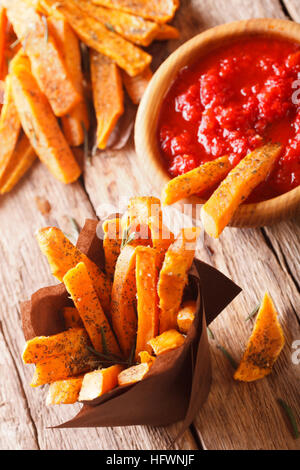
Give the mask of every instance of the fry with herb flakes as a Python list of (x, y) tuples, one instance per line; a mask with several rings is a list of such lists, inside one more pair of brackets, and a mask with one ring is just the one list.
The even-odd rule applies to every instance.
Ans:
[(22, 43), (24, 49), (30, 60), (32, 68), (32, 72), (41, 90), (48, 100), (55, 115), (60, 117), (68, 113), (80, 100), (80, 96), (77, 91), (68, 72), (66, 65), (56, 44), (54, 39), (49, 31), (46, 17), (41, 15), (25, 2), (20, 0), (2, 0), (7, 9), (7, 15), (9, 20), (13, 26), (18, 38)]
[(266, 179), (279, 155), (282, 147), (278, 144), (270, 143), (255, 150), (242, 159), (238, 165), (232, 169), (210, 198), (204, 205), (201, 210), (201, 218), (205, 230), (211, 237), (218, 238), (224, 229), (231, 220), (235, 212), (241, 203), (244, 202), (258, 184)]
[(83, 323), (79, 314), (78, 310), (74, 307), (65, 307), (63, 310), (63, 315), (66, 329), (73, 328), (81, 328), (83, 327)]
[(196, 307), (196, 302), (191, 300), (190, 301), (186, 301), (181, 308), (177, 316), (177, 323), (179, 331), (185, 334), (187, 334), (189, 331), (195, 319)]
[(179, 6), (179, 0), (154, 0), (156, 1), (143, 0), (93, 0), (93, 3), (105, 6), (105, 7), (114, 8), (130, 13), (134, 15), (153, 20), (158, 23), (165, 23), (171, 20), (174, 16), (176, 11)]
[(78, 147), (84, 143), (84, 129), (88, 130), (90, 125), (87, 104), (84, 97), (83, 80), (83, 75), (81, 65), (81, 53), (79, 40), (67, 22), (63, 19), (58, 19), (52, 16), (47, 19), (49, 28), (58, 45), (63, 57), (71, 79), (81, 99), (61, 120), (63, 132), (68, 142), (71, 147)]
[(160, 312), (160, 333), (172, 329), (177, 328), (177, 317), (182, 300), (184, 289), (188, 281), (188, 272), (192, 265), (195, 253), (197, 238), (200, 232), (196, 227), (189, 229), (183, 229), (177, 239), (169, 248), (166, 254), (162, 268), (159, 275), (158, 289)]
[(11, 191), (19, 181), (26, 173), (30, 169), (37, 157), (33, 150), (31, 145), (26, 135), (22, 134), (17, 143), (13, 153), (5, 169), (1, 174), (0, 183), (0, 195)]
[(120, 72), (116, 64), (109, 58), (91, 49), (90, 53), (91, 75), (93, 94), (93, 99), (97, 121), (97, 145), (99, 149), (105, 149), (110, 135), (117, 123), (119, 118), (124, 113), (124, 97), (121, 77)]
[(122, 74), (123, 82), (126, 90), (133, 103), (137, 105), (139, 104), (153, 75), (153, 74), (149, 66), (142, 73), (134, 77), (130, 77), (127, 73), (123, 71)]
[(285, 344), (284, 334), (278, 319), (278, 314), (269, 293), (265, 293), (262, 303), (257, 316), (253, 331), (250, 338), (241, 362), (234, 375), (235, 380), (250, 382), (261, 379), (271, 373), (272, 368)]
[(137, 360), (139, 352), (146, 350), (151, 353), (151, 349), (148, 345), (148, 341), (158, 334), (159, 322), (158, 297), (157, 292), (157, 282), (158, 278), (157, 274), (156, 251), (150, 247), (137, 247), (136, 252), (136, 279), (137, 301), (138, 326), (137, 331), (136, 350), (135, 355)]
[(120, 10), (108, 9), (99, 5), (93, 4), (90, 0), (86, 0), (83, 2), (80, 0), (69, 0), (69, 3), (75, 5), (88, 15), (100, 22), (109, 30), (119, 34), (129, 41), (145, 47), (149, 46), (156, 37), (160, 28), (156, 23), (128, 13), (122, 12)]
[(123, 371), (123, 367), (119, 365), (114, 365), (110, 367), (98, 370), (85, 374), (79, 396), (79, 401), (90, 401), (95, 399), (101, 396), (115, 388), (118, 384), (118, 376)]
[(36, 153), (40, 159), (47, 167), (54, 177), (65, 184), (71, 183), (77, 180), (81, 174), (81, 170), (64, 137), (61, 131), (58, 123), (46, 98), (39, 88), (31, 72), (29, 63), (24, 60), (23, 64), (12, 67), (12, 87), (14, 100), (23, 129)]
[(155, 38), (156, 40), (161, 41), (174, 39), (178, 39), (180, 37), (180, 33), (178, 29), (173, 26), (166, 24), (160, 24), (159, 26), (159, 30)]
[(48, 406), (62, 404), (73, 404), (77, 402), (82, 384), (84, 375), (64, 380), (57, 381), (50, 384), (46, 400), (46, 405)]
[(69, 270), (63, 278), (63, 282), (75, 305), (86, 329), (94, 348), (97, 352), (118, 355), (120, 354), (120, 350), (113, 332), (101, 306), (101, 301), (98, 297), (89, 274), (88, 269), (84, 263), (80, 262), (77, 266)]
[(219, 158), (208, 162), (182, 175), (176, 177), (169, 181), (163, 189), (161, 198), (164, 205), (170, 205), (180, 200), (195, 194), (198, 194), (213, 187), (217, 183), (218, 183), (227, 175), (231, 168), (231, 165), (227, 157), (221, 157)]
[(105, 271), (107, 275), (110, 279), (113, 279), (117, 260), (120, 254), (121, 248), (122, 239), (121, 235), (122, 233), (121, 224), (121, 220), (118, 218), (114, 219), (106, 220), (103, 224), (104, 237), (103, 242), (103, 246), (105, 258)]
[(88, 352), (88, 346), (89, 344), (87, 332), (82, 328), (74, 328), (49, 337), (43, 336), (33, 338), (27, 342), (23, 352), (22, 359), (25, 364), (35, 363), (35, 364), (64, 354), (67, 355), (71, 355), (79, 352), (81, 353)]
[(42, 0), (41, 3), (49, 8), (54, 7), (61, 14), (62, 14), (78, 35), (82, 42), (99, 53), (105, 55), (117, 63), (119, 67), (127, 71), (128, 74), (132, 76), (139, 74), (151, 63), (152, 58), (149, 54), (109, 29), (103, 24), (84, 12), (73, 3), (68, 0), (61, 0), (59, 3), (54, 0)]
[(54, 357), (48, 360), (37, 363), (30, 387), (38, 387), (50, 383), (71, 378), (77, 376), (78, 376), (95, 369), (99, 366), (99, 359), (90, 352), (82, 352), (82, 351), (72, 355), (68, 354), (63, 354), (57, 357)]
[(185, 338), (183, 335), (176, 330), (169, 330), (156, 337), (152, 339), (148, 342), (156, 356), (164, 354), (170, 351), (178, 348), (184, 344)]
[(128, 245), (123, 248), (117, 261), (112, 291), (111, 311), (112, 325), (125, 358), (129, 358), (135, 343), (137, 321), (135, 309), (136, 291), (135, 266), (136, 266), (136, 248)]
[(46, 256), (51, 269), (52, 274), (60, 281), (63, 282), (63, 278), (70, 269), (75, 267), (78, 263), (83, 262), (87, 268), (89, 276), (91, 279), (105, 313), (108, 313), (110, 309), (111, 289), (112, 283), (99, 268), (90, 259), (71, 243), (61, 230), (56, 227), (46, 227), (38, 231), (36, 235), (37, 240), (42, 253)]
[(149, 362), (146, 362), (139, 364), (126, 369), (119, 374), (118, 377), (118, 385), (121, 386), (127, 386), (132, 385), (143, 380), (148, 372), (150, 371), (152, 364)]

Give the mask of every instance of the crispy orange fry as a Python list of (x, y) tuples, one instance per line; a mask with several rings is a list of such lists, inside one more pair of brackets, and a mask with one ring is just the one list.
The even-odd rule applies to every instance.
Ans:
[(180, 33), (178, 29), (170, 25), (166, 24), (160, 24), (159, 26), (159, 30), (155, 38), (155, 39), (160, 41), (165, 40), (177, 39), (180, 37)]
[(136, 252), (136, 280), (137, 296), (138, 326), (136, 346), (136, 350), (135, 354), (137, 360), (139, 352), (146, 350), (151, 351), (147, 342), (158, 334), (159, 320), (157, 285), (157, 268), (156, 259), (157, 253), (153, 248), (147, 247), (137, 247)]
[(142, 351), (138, 354), (139, 362), (142, 363), (150, 363), (152, 366), (156, 359), (156, 358), (148, 353), (147, 351)]
[(7, 15), (20, 41), (22, 42), (23, 48), (30, 59), (33, 74), (41, 90), (47, 97), (56, 116), (62, 116), (66, 114), (80, 101), (80, 97), (72, 81), (60, 52), (48, 28), (46, 16), (41, 16), (35, 9), (21, 0), (2, 0), (7, 9)]
[(42, 253), (46, 256), (51, 269), (52, 274), (60, 281), (62, 282), (65, 275), (70, 269), (75, 267), (79, 262), (83, 262), (86, 266), (90, 277), (105, 312), (108, 313), (110, 308), (111, 290), (111, 282), (93, 262), (70, 242), (60, 229), (53, 227), (48, 227), (38, 230), (36, 237)]
[(79, 397), (79, 401), (88, 401), (93, 400), (101, 396), (115, 388), (118, 384), (118, 375), (123, 371), (123, 367), (119, 365), (113, 365), (113, 366), (99, 370), (96, 370), (85, 375), (83, 381), (82, 386)]
[(118, 257), (120, 254), (122, 238), (121, 224), (121, 220), (119, 218), (115, 219), (106, 220), (103, 224), (103, 228), (104, 234), (103, 245), (105, 257), (105, 269), (106, 273), (109, 278), (113, 279), (116, 265)]
[(148, 343), (153, 350), (156, 356), (166, 353), (179, 347), (184, 343), (185, 339), (183, 335), (176, 330), (168, 330), (163, 333), (155, 338), (151, 339)]
[(49, 389), (46, 400), (46, 405), (48, 406), (52, 405), (65, 404), (72, 404), (77, 402), (82, 384), (84, 375), (81, 376), (55, 382), (50, 384)]
[(194, 301), (186, 301), (183, 305), (178, 314), (177, 319), (177, 324), (179, 329), (181, 333), (187, 334), (190, 329), (190, 328), (193, 323), (195, 318), (196, 306), (196, 302)]
[(172, 204), (182, 199), (186, 198), (194, 194), (200, 193), (212, 187), (217, 183), (218, 183), (227, 175), (231, 168), (231, 165), (227, 157), (222, 157), (208, 162), (184, 174), (174, 178), (167, 183), (162, 192), (162, 203), (166, 205)]
[(36, 364), (36, 368), (30, 386), (36, 387), (50, 383), (78, 376), (95, 369), (99, 366), (99, 359), (91, 353), (80, 352), (72, 355), (68, 354), (64, 354)]
[(120, 72), (116, 64), (109, 58), (93, 50), (90, 51), (91, 74), (93, 93), (93, 98), (97, 121), (97, 145), (99, 149), (104, 149), (106, 146), (110, 135), (118, 121), (119, 117), (124, 113), (124, 97)]
[(63, 315), (66, 329), (73, 328), (79, 328), (83, 327), (83, 323), (77, 309), (73, 307), (65, 307), (63, 310)]
[(254, 381), (262, 378), (271, 373), (273, 366), (285, 344), (285, 340), (282, 328), (278, 320), (278, 315), (272, 300), (268, 293), (265, 293), (255, 324), (252, 334), (250, 338), (241, 362), (237, 370), (234, 375), (234, 379), (246, 382)]
[(227, 176), (202, 208), (201, 213), (201, 218), (206, 232), (211, 236), (217, 239), (232, 218), (239, 205), (246, 200), (256, 186), (267, 177), (280, 153), (282, 147), (278, 144), (270, 143), (254, 151), (246, 156)]
[(134, 77), (130, 77), (127, 73), (123, 71), (122, 76), (124, 85), (129, 96), (134, 104), (139, 104), (153, 75), (149, 66), (142, 73)]
[(6, 73), (6, 67), (5, 60), (6, 62), (5, 53), (6, 37), (7, 19), (6, 12), (4, 8), (0, 6), (0, 80), (4, 80)]
[(6, 193), (12, 190), (14, 187), (29, 169), (32, 165), (36, 159), (36, 155), (33, 150), (31, 145), (26, 135), (22, 134), (17, 143), (9, 162), (6, 167), (5, 171), (1, 172), (0, 185), (0, 194)]
[(134, 345), (136, 333), (137, 322), (134, 304), (136, 297), (136, 282), (135, 277), (136, 249), (128, 244), (122, 251), (117, 261), (112, 291), (111, 314), (113, 328), (115, 332), (122, 350), (126, 358), (130, 356)]
[(91, 278), (89, 276), (88, 269), (82, 261), (75, 267), (69, 270), (63, 279), (63, 281), (68, 292), (69, 292), (83, 322), (95, 350), (101, 353), (113, 354), (119, 356), (120, 352), (116, 339), (108, 321), (104, 313), (99, 299), (94, 288)]
[(161, 271), (159, 276), (158, 291), (160, 306), (160, 333), (177, 327), (177, 316), (181, 305), (184, 288), (188, 281), (188, 272), (191, 267), (194, 258), (197, 239), (200, 231), (197, 229), (183, 229), (180, 235), (167, 251)]
[(91, 0), (86, 0), (83, 2), (80, 0), (69, 0), (69, 3), (75, 5), (88, 15), (100, 22), (110, 31), (116, 32), (128, 40), (138, 45), (145, 46), (149, 46), (156, 37), (160, 30), (160, 26), (154, 22), (142, 18), (137, 16), (122, 12), (120, 10), (108, 9), (101, 6), (93, 4)]
[(26, 343), (22, 357), (25, 364), (42, 362), (54, 357), (57, 357), (64, 354), (69, 355), (80, 353), (83, 355), (88, 352), (87, 346), (89, 345), (88, 336), (84, 328), (74, 328), (49, 337), (44, 336), (36, 337)]
[(4, 104), (1, 111), (0, 122), (0, 138), (1, 142), (0, 151), (0, 186), (4, 185), (6, 180), (5, 175), (8, 168), (13, 157), (14, 152), (21, 130), (21, 124), (15, 104), (12, 91), (12, 83), (11, 76), (7, 75), (5, 83)]
[(126, 369), (119, 374), (118, 378), (118, 382), (119, 386), (125, 386), (132, 385), (144, 379), (145, 376), (149, 371), (152, 365), (150, 362), (145, 362), (138, 365), (130, 367), (131, 368)]
[(15, 103), (23, 129), (36, 153), (40, 159), (48, 168), (51, 173), (60, 181), (66, 184), (71, 183), (77, 180), (81, 174), (81, 170), (64, 137), (57, 121), (46, 98), (40, 90), (31, 72), (29, 64), (25, 62), (21, 65), (17, 65), (11, 68), (13, 96)]
[(179, 4), (179, 0), (157, 0), (153, 1), (145, 0), (93, 0), (93, 3), (105, 6), (105, 7), (114, 8), (139, 16), (153, 20), (159, 23), (165, 23), (171, 20), (174, 16)]
[(84, 12), (73, 3), (72, 4), (67, 0), (62, 0), (58, 2), (55, 0), (41, 0), (41, 4), (50, 8), (52, 7), (62, 14), (75, 31), (79, 37), (86, 45), (100, 53), (105, 55), (115, 62), (131, 76), (141, 73), (150, 63), (152, 58), (149, 54), (109, 29), (103, 24)]
[(85, 136), (85, 130), (88, 131), (89, 127), (89, 118), (87, 106), (84, 96), (83, 81), (83, 77), (81, 65), (81, 54), (79, 41), (73, 30), (64, 19), (58, 19), (52, 16), (48, 18), (48, 26), (59, 47), (59, 49), (62, 54), (70, 76), (77, 91), (81, 98), (80, 102), (66, 115), (62, 117), (62, 125), (64, 134), (71, 147), (77, 147), (84, 143)]

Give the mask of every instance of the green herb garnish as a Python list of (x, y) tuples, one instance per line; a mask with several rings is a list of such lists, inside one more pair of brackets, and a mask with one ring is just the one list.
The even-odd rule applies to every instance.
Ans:
[(236, 370), (238, 366), (236, 362), (228, 351), (222, 346), (218, 344), (217, 347), (224, 355), (228, 360), (233, 368)]
[(207, 328), (208, 336), (213, 340), (215, 340), (215, 337), (212, 331), (208, 326)]
[(109, 23), (105, 23), (105, 26), (109, 31), (114, 32), (115, 32), (115, 28)]
[(127, 227), (129, 228), (123, 230), (121, 246), (121, 250), (127, 245), (131, 243), (134, 239), (135, 241), (136, 232), (132, 232), (130, 235), (131, 226)]
[(293, 433), (294, 438), (297, 439), (300, 437), (300, 435), (295, 416), (293, 411), (291, 408), (283, 399), (279, 398), (277, 401), (284, 411), (290, 423)]
[(252, 318), (256, 315), (260, 308), (261, 304), (262, 303), (257, 304), (256, 306), (248, 316), (245, 320), (246, 321), (250, 320)]

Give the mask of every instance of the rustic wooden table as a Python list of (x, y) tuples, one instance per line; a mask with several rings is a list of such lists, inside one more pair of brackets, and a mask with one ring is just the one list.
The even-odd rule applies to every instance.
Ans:
[[(300, 423), (300, 403), (299, 388), (300, 366), (292, 362), (292, 342), (300, 338), (299, 278), (300, 238), (299, 219), (260, 229), (226, 229), (218, 241), (206, 238), (204, 247), (198, 253), (199, 257), (224, 272), (243, 288), (243, 292), (211, 326), (216, 339), (211, 341), (213, 368), (213, 383), (210, 396), (191, 428), (173, 448), (181, 449), (300, 449), (300, 441), (292, 438), (287, 422), (276, 401), (281, 397), (293, 407)], [(54, 282), (46, 261), (39, 250), (33, 234), (37, 228), (56, 223), (67, 233), (73, 232), (68, 213), (82, 226), (86, 218), (95, 218), (102, 203), (118, 204), (118, 198), (151, 193), (151, 187), (143, 175), (132, 142), (122, 151), (108, 151), (93, 158), (93, 166), (87, 166), (82, 181), (65, 188), (52, 178), (42, 164), (38, 163), (12, 193), (0, 199), (1, 236), (0, 241), (1, 268), (0, 273), (0, 304), (1, 316), (0, 369), (1, 373), (0, 402), (0, 449), (167, 449), (179, 429), (177, 425), (157, 429), (145, 427), (69, 430), (52, 430), (47, 427), (63, 422), (75, 414), (79, 406), (45, 407), (46, 389), (30, 389), (29, 384), (33, 371), (31, 366), (25, 367), (20, 359), (24, 342), (20, 319), (19, 301), (26, 299), (37, 289)], [(231, 365), (216, 346), (218, 342), (230, 351), (236, 360), (240, 358), (246, 341), (252, 329), (253, 321), (245, 322), (245, 318), (261, 297), (266, 289), (270, 292), (278, 308), (286, 339), (286, 345), (270, 376), (256, 383), (242, 384), (234, 382)], [(165, 57), (180, 44), (197, 33), (217, 24), (253, 17), (271, 17), (300, 19), (298, 0), (183, 0), (174, 24), (183, 32), (180, 41), (171, 41), (166, 45), (158, 42), (154, 47), (157, 57)], [(43, 216), (37, 208), (36, 197), (48, 200), (52, 208), (49, 216)]]

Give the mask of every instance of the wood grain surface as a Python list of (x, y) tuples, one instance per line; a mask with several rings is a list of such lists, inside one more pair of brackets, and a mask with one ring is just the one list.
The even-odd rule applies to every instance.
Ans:
[[(213, 383), (210, 396), (191, 428), (173, 448), (180, 449), (300, 449), (300, 442), (293, 439), (287, 422), (276, 400), (281, 397), (292, 407), (300, 424), (300, 365), (293, 364), (291, 358), (293, 340), (300, 339), (300, 291), (299, 266), (300, 220), (293, 220), (260, 229), (226, 229), (218, 241), (206, 237), (198, 252), (199, 257), (224, 272), (243, 288), (243, 292), (211, 326), (216, 340), (211, 340), (213, 367)], [(0, 303), (1, 319), (0, 364), (2, 377), (0, 389), (0, 449), (165, 449), (169, 448), (178, 430), (178, 425), (165, 428), (133, 427), (108, 429), (54, 430), (48, 428), (71, 417), (78, 410), (77, 406), (45, 407), (46, 387), (37, 390), (30, 388), (29, 384), (33, 371), (31, 366), (24, 366), (20, 358), (24, 343), (20, 320), (19, 301), (27, 299), (37, 288), (54, 283), (46, 261), (39, 251), (34, 235), (36, 229), (48, 225), (57, 225), (73, 238), (74, 231), (70, 216), (81, 226), (86, 218), (100, 216), (121, 202), (121, 207), (131, 195), (146, 195), (151, 193), (151, 183), (143, 173), (143, 165), (138, 166), (132, 139), (123, 151), (105, 151), (93, 157), (92, 165), (86, 165), (82, 181), (66, 187), (54, 180), (40, 163), (36, 163), (30, 172), (12, 193), (0, 198), (0, 252), (1, 258), (0, 281)], [(174, 24), (182, 31), (180, 40), (154, 44), (150, 49), (155, 55), (155, 66), (184, 41), (209, 27), (226, 22), (253, 17), (270, 17), (285, 18), (288, 14), (298, 21), (297, 0), (183, 0)], [(253, 325), (253, 320), (244, 321), (266, 290), (270, 292), (279, 311), (286, 339), (286, 345), (270, 376), (254, 384), (240, 384), (234, 381), (231, 365), (218, 348), (218, 343), (225, 347), (238, 362)], [(43, 216), (37, 206), (36, 197), (50, 202), (51, 212)]]

